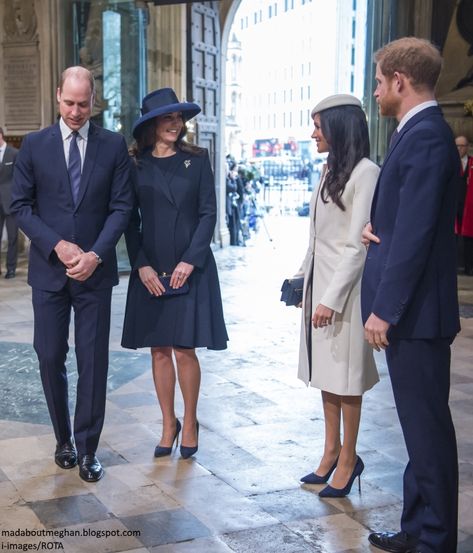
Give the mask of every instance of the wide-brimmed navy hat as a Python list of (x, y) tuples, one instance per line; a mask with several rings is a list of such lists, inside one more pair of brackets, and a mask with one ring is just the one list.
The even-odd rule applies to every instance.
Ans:
[(188, 102), (179, 102), (176, 94), (172, 88), (163, 88), (154, 91), (148, 94), (143, 98), (141, 110), (142, 115), (134, 124), (132, 134), (136, 140), (140, 128), (143, 123), (160, 115), (176, 112), (181, 112), (184, 120), (185, 121), (189, 120), (201, 112), (201, 108), (197, 104)]

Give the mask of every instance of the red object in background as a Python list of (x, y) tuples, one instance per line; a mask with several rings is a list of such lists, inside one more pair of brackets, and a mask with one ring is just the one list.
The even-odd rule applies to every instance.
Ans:
[(281, 149), (281, 146), (276, 138), (269, 139), (259, 139), (255, 140), (252, 148), (253, 152), (253, 157), (265, 157), (269, 156), (278, 155)]
[(463, 215), (461, 233), (461, 235), (469, 237), (473, 237), (473, 157), (470, 156), (468, 159), (468, 164), (466, 170), (468, 173), (467, 181), (467, 185)]

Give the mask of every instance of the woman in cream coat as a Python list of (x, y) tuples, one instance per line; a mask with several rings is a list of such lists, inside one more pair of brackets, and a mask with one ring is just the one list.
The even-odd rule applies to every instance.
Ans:
[[(321, 389), (325, 420), (325, 444), (323, 456), (317, 469), (300, 480), (305, 483), (319, 484), (326, 483), (334, 472), (332, 482), (318, 494), (322, 497), (341, 497), (348, 494), (356, 477), (360, 475), (364, 467), (362, 460), (356, 455), (356, 444), (361, 412), (362, 394), (379, 380), (371, 348), (365, 340), (360, 307), (360, 283), (366, 252), (361, 242), (361, 231), (369, 216), (371, 203), (379, 170), (378, 166), (369, 160), (369, 142), (366, 118), (358, 99), (350, 95), (341, 94), (327, 97), (313, 109), (314, 135), (319, 153), (328, 152), (327, 165), (324, 169), (319, 188), (313, 192), (310, 209), (310, 236), (308, 250), (298, 276), (304, 275), (304, 286), (299, 371), (298, 376), (307, 384)], [(343, 444), (340, 435), (340, 427), (343, 420)]]

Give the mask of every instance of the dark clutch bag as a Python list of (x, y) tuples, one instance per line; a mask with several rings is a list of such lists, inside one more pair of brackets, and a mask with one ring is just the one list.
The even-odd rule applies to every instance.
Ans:
[(170, 284), (171, 275), (158, 275), (159, 280), (163, 285), (166, 291), (160, 296), (152, 295), (152, 298), (158, 298), (162, 297), (180, 295), (187, 294), (189, 291), (189, 285), (187, 280), (180, 288), (172, 288)]
[(285, 302), (286, 306), (295, 306), (302, 302), (304, 277), (296, 277), (298, 278), (285, 279), (282, 285), (281, 290), (281, 301)]

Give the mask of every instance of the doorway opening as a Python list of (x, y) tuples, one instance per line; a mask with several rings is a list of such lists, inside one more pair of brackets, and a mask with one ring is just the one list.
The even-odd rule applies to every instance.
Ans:
[(226, 62), (224, 99), (227, 211), (231, 244), (243, 245), (259, 227), (258, 223), (265, 215), (308, 215), (309, 196), (318, 183), (325, 157), (317, 154), (311, 135), (314, 127), (309, 113), (318, 101), (333, 93), (350, 93), (363, 100), (365, 84), (368, 0), (337, 0), (331, 3), (314, 0), (241, 0), (233, 3), (223, 34)]

